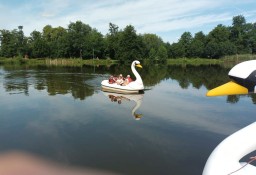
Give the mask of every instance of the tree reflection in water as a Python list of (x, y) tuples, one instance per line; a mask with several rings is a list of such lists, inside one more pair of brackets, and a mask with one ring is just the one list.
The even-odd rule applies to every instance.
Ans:
[[(75, 67), (36, 67), (14, 66), (4, 66), (1, 70), (1, 74), (4, 88), (9, 94), (18, 93), (24, 93), (25, 95), (29, 95), (29, 87), (34, 87), (37, 91), (46, 90), (49, 95), (64, 94), (71, 94), (73, 98), (83, 100), (87, 97), (91, 96), (100, 89), (100, 83), (104, 76), (123, 74), (131, 74), (130, 69), (130, 65), (114, 65), (109, 67), (103, 66), (95, 67), (91, 66)], [(202, 65), (198, 66), (184, 65), (149, 64), (145, 64), (139, 72), (144, 82), (145, 88), (152, 88), (164, 80), (169, 79), (176, 80), (179, 84), (181, 88), (186, 89), (190, 86), (192, 86), (197, 89), (204, 87), (207, 89), (211, 89), (229, 81), (228, 73), (230, 68), (221, 67), (220, 65)], [(227, 102), (232, 103), (237, 103), (242, 96), (238, 95), (227, 97)], [(255, 105), (256, 99), (255, 95), (246, 95), (250, 97)], [(87, 84), (88, 81), (95, 82), (91, 84)]]

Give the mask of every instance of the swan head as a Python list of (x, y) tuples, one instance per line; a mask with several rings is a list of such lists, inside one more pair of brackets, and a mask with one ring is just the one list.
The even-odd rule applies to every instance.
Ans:
[(139, 74), (135, 68), (135, 66), (141, 68), (142, 68), (142, 67), (139, 61), (138, 60), (134, 60), (136, 61), (133, 61), (131, 65), (131, 69), (133, 73), (136, 78), (135, 81), (130, 82), (128, 85), (130, 88), (134, 89), (143, 90), (144, 88), (143, 82), (140, 75)]
[(142, 68), (142, 67), (139, 61), (137, 60), (136, 60), (132, 62), (132, 66), (136, 66), (137, 67)]
[(256, 60), (249, 60), (251, 61), (246, 61), (238, 64), (231, 69), (228, 75), (232, 81), (215, 88), (211, 90), (207, 93), (207, 96), (211, 96), (230, 95), (235, 95), (242, 94), (255, 93), (256, 87)]
[(143, 115), (142, 114), (138, 114), (134, 113), (134, 116), (135, 120), (140, 120), (141, 119)]

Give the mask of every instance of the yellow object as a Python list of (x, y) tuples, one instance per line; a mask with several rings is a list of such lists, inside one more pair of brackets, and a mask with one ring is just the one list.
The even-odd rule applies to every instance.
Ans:
[(248, 89), (232, 81), (231, 81), (227, 83), (217, 87), (207, 92), (206, 96), (215, 96), (230, 95), (247, 94), (248, 94)]
[(143, 67), (139, 64), (138, 64), (134, 66), (141, 68)]

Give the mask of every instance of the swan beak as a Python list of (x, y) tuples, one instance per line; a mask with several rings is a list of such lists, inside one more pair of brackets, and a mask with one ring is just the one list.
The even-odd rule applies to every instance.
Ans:
[(240, 85), (232, 81), (231, 81), (227, 83), (217, 87), (207, 92), (206, 96), (216, 96), (233, 95), (244, 94), (248, 94), (248, 89), (243, 86)]
[(142, 114), (138, 114), (134, 113), (135, 120), (140, 120), (141, 119), (143, 115)]
[(138, 64), (135, 66), (141, 68), (143, 67), (139, 64)]

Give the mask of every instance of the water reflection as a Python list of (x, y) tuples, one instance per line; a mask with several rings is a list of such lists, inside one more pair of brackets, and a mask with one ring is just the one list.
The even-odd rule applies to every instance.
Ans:
[[(121, 72), (124, 74), (130, 74), (133, 76), (130, 71), (130, 65), (116, 65), (109, 67), (100, 66), (98, 67), (89, 66), (79, 67), (31, 67), (33, 68), (26, 67), (12, 66), (0, 68), (0, 76), (3, 76), (3, 88), (10, 94), (22, 93), (28, 96), (31, 87), (39, 91), (45, 90), (52, 96), (59, 94), (71, 94), (75, 100), (76, 99), (84, 100), (88, 97), (93, 95), (99, 89), (101, 81), (110, 75), (116, 75)], [(229, 80), (228, 73), (230, 69), (216, 65), (191, 66), (167, 65), (144, 65), (140, 72), (142, 78), (146, 89), (153, 88), (162, 82), (161, 81), (169, 79), (176, 80), (182, 89), (187, 89), (191, 84), (193, 88), (198, 89), (205, 86), (208, 90), (223, 84)], [(227, 96), (227, 103), (237, 103), (241, 97), (241, 95)], [(256, 95), (246, 95), (251, 98), (253, 103), (256, 104)]]
[(120, 94), (116, 93), (108, 92), (103, 91), (103, 94), (107, 97), (108, 97), (110, 102), (112, 102), (125, 105), (128, 103), (132, 102), (131, 101), (135, 102), (135, 105), (132, 107), (131, 112), (131, 113), (135, 120), (139, 120), (141, 119), (143, 115), (136, 112), (141, 105), (143, 98), (144, 95), (142, 94)]
[(27, 69), (21, 68), (18, 70), (9, 67), (5, 69), (3, 84), (6, 91), (10, 94), (24, 93), (25, 95), (29, 96), (30, 86), (39, 91), (46, 90), (49, 95), (53, 96), (59, 94), (72, 94), (73, 98), (83, 100), (87, 97), (93, 95), (94, 89), (87, 85), (85, 82), (91, 80), (95, 76), (82, 71), (80, 68), (75, 68), (71, 69), (67, 68), (58, 68), (54, 67), (48, 68), (40, 68)]
[[(100, 90), (100, 82), (111, 74), (118, 74), (120, 71), (125, 74), (129, 74), (130, 66), (116, 65), (108, 68), (104, 67), (85, 67), (79, 68), (57, 67), (8, 67), (0, 68), (0, 104), (1, 108), (0, 123), (0, 137), (1, 141), (0, 150), (5, 151), (15, 149), (41, 155), (61, 163), (84, 167), (99, 168), (105, 170), (109, 170), (123, 174), (149, 174), (178, 174), (183, 175), (187, 174), (196, 175), (200, 174), (207, 158), (217, 143), (232, 132), (254, 120), (255, 109), (246, 96), (227, 99), (234, 104), (241, 99), (241, 104), (233, 105), (225, 103), (225, 97), (215, 98), (204, 97), (207, 89), (226, 81), (228, 69), (217, 66), (184, 67), (180, 66), (154, 65), (144, 65), (140, 73), (144, 81), (146, 89), (151, 89), (143, 94), (128, 96), (120, 94), (104, 94)], [(8, 95), (16, 92), (22, 93), (14, 95)], [(142, 118), (135, 122), (134, 118)]]

